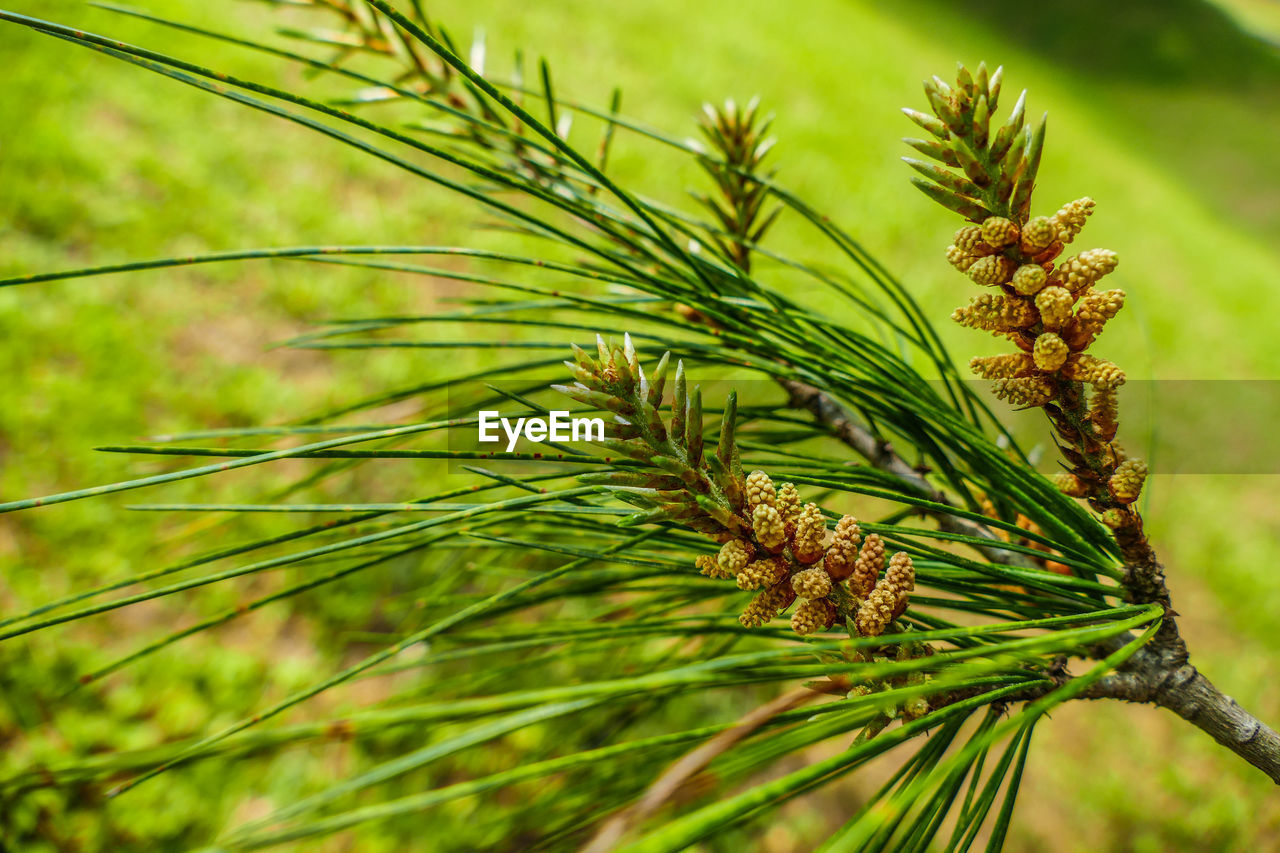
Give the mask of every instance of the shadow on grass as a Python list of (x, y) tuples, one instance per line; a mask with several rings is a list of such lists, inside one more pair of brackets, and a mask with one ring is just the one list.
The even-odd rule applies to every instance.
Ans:
[(1240, 28), (1220, 7), (1202, 0), (1044, 0), (1030, 5), (1022, 0), (985, 0), (956, 3), (952, 0), (908, 0), (899, 7), (904, 11), (932, 6), (961, 10), (965, 18), (1033, 51), (1069, 72), (1161, 86), (1216, 86), (1233, 91), (1257, 85), (1273, 86), (1280, 82), (1280, 51)]
[[(958, 58), (990, 54), (992, 39), (1036, 56), (1053, 73), (1078, 83), (1100, 118), (1202, 200), (1209, 209), (1247, 231), (1273, 242), (1280, 224), (1280, 49), (1243, 29), (1219, 7), (1204, 0), (1046, 0), (1032, 5), (1014, 0), (904, 0), (886, 9), (916, 24), (927, 20), (953, 43)], [(998, 65), (1002, 57), (986, 56)]]

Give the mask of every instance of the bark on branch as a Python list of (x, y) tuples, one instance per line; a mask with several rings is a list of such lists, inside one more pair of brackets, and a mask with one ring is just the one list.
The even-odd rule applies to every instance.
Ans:
[[(791, 407), (808, 411), (819, 421), (828, 427), (835, 436), (869, 462), (872, 466), (898, 477), (922, 497), (938, 503), (951, 504), (950, 498), (931, 484), (923, 474), (895, 453), (890, 445), (863, 428), (843, 406), (820, 389), (797, 380), (779, 378), (778, 382), (788, 394)], [(943, 531), (989, 540), (996, 544), (1002, 541), (988, 526), (941, 512), (931, 513)], [(993, 543), (993, 547), (980, 549), (986, 558), (995, 563), (1024, 567), (1034, 565), (1025, 555), (1003, 549)]]
[[(1106, 676), (1084, 694), (1086, 698), (1108, 698), (1153, 705), (1169, 709), (1266, 774), (1275, 783), (1280, 785), (1280, 735), (1221, 691), (1191, 664), (1184, 664), (1171, 671), (1139, 669), (1122, 671)], [(1146, 655), (1147, 662), (1154, 656)]]

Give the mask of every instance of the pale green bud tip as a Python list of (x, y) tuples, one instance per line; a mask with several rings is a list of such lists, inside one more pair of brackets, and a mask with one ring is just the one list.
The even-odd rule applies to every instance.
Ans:
[(1008, 218), (994, 216), (986, 219), (981, 226), (981, 234), (985, 243), (995, 249), (1000, 249), (1018, 242), (1020, 233), (1017, 225)]
[(785, 524), (776, 508), (766, 504), (762, 504), (755, 507), (752, 514), (752, 525), (755, 536), (762, 546), (771, 551), (778, 551), (784, 546), (786, 541)]
[(776, 502), (776, 492), (774, 484), (768, 475), (764, 471), (758, 470), (753, 472), (746, 478), (745, 490), (748, 509), (753, 512), (756, 507), (762, 505), (774, 506)]
[(1028, 221), (1022, 230), (1022, 248), (1025, 253), (1032, 255), (1036, 255), (1048, 249), (1058, 238), (1058, 230), (1053, 220), (1048, 217), (1037, 217)]
[(1014, 271), (1014, 262), (1001, 255), (992, 255), (980, 259), (973, 263), (967, 271), (970, 278), (977, 284), (988, 286), (993, 286), (1003, 284), (1009, 281)]
[(823, 541), (826, 531), (825, 520), (817, 504), (810, 503), (805, 505), (798, 516), (792, 541), (793, 551), (797, 559), (803, 563), (811, 563), (823, 554)]
[(1034, 359), (1037, 368), (1044, 372), (1054, 372), (1063, 366), (1069, 354), (1068, 346), (1061, 337), (1051, 332), (1047, 332), (1037, 337), (1034, 346)]
[(1123, 462), (1117, 467), (1108, 484), (1111, 492), (1117, 501), (1125, 504), (1132, 503), (1138, 499), (1148, 473), (1148, 468), (1145, 462), (1137, 459), (1130, 459)]
[(1037, 293), (1044, 288), (1047, 283), (1048, 277), (1044, 269), (1038, 265), (1028, 264), (1019, 267), (1015, 272), (1012, 279), (1012, 285), (1020, 294), (1029, 296)]

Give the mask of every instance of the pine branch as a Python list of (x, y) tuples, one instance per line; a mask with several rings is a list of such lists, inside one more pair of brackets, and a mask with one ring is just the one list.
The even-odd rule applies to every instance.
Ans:
[[(512, 454), (560, 470), (525, 478), (468, 468), (475, 475), (519, 494), (472, 503), (276, 504), (278, 511), (350, 511), (337, 527), (391, 512), (443, 512), (429, 520), (389, 526), (114, 601), (67, 610), (77, 596), (13, 618), (12, 636), (252, 572), (313, 560), (350, 560), (315, 584), (431, 546), (433, 556), (492, 550), (492, 567), (537, 569), (530, 579), (488, 590), (482, 572), (440, 572), (442, 610), (386, 647), (217, 732), (149, 754), (69, 767), (66, 775), (120, 780), (120, 772), (144, 771), (119, 789), (249, 741), (250, 728), (351, 680), (415, 665), (398, 654), (427, 640), (459, 642), (427, 659), (504, 658), (464, 672), (461, 700), (434, 677), (422, 687), (440, 702), (386, 712), (392, 723), (447, 720), (459, 730), (406, 755), (396, 755), (230, 832), (227, 850), (314, 837), (520, 781), (563, 772), (565, 820), (543, 827), (545, 799), (532, 803), (542, 844), (579, 837), (652, 784), (631, 815), (652, 811), (696, 771), (735, 791), (674, 818), (640, 840), (644, 849), (681, 850), (914, 739), (901, 773), (849, 821), (834, 846), (922, 850), (931, 844), (967, 777), (983, 803), (962, 808), (953, 837), (971, 843), (1017, 759), (992, 840), (1003, 839), (1033, 724), (1056, 704), (1075, 698), (1116, 698), (1167, 706), (1276, 778), (1277, 735), (1234, 704), (1188, 664), (1161, 567), (1133, 507), (1146, 471), (1115, 449), (1117, 368), (1084, 353), (1123, 301), (1091, 286), (1115, 264), (1110, 252), (1087, 253), (1053, 266), (1090, 211), (1083, 201), (1036, 220), (1029, 217), (1045, 127), (1023, 128), (1023, 99), (1008, 124), (992, 133), (1001, 75), (961, 71), (957, 85), (927, 84), (936, 117), (910, 114), (934, 139), (909, 143), (942, 166), (911, 160), (927, 195), (980, 225), (961, 230), (948, 257), (976, 282), (1001, 289), (958, 312), (967, 324), (1006, 335), (1019, 351), (976, 365), (1009, 399), (1046, 408), (1073, 477), (1058, 491), (993, 441), (926, 316), (862, 249), (759, 170), (769, 146), (754, 106), (710, 111), (703, 129), (714, 151), (690, 150), (718, 193), (699, 198), (711, 222), (649, 202), (604, 174), (610, 140), (624, 123), (614, 102), (594, 161), (569, 144), (567, 107), (543, 63), (539, 90), (494, 83), (424, 13), (403, 14), (383, 0), (299, 2), (338, 15), (346, 34), (291, 33), (344, 52), (329, 63), (266, 47), (274, 56), (367, 83), (380, 82), (344, 65), (350, 47), (398, 67), (380, 97), (404, 99), (451, 125), (414, 128), (451, 139), (445, 149), (317, 100), (91, 34), (0, 12), (1, 16), (316, 131), (481, 205), (582, 262), (472, 252), (473, 257), (627, 289), (603, 298), (535, 280), (360, 259), (393, 247), (349, 248), (350, 257), (309, 258), (452, 279), (520, 295), (508, 301), (480, 297), (439, 321), (499, 322), (563, 334), (605, 317), (649, 331), (568, 364), (578, 384), (562, 390), (586, 406), (611, 413), (609, 456)], [(725, 407), (718, 447), (704, 446), (702, 396), (676, 367), (670, 412), (662, 412), (667, 357), (646, 377), (639, 360), (650, 346), (681, 354), (692, 364), (755, 371), (776, 381), (808, 420), (778, 415), (764, 435), (834, 436), (869, 463), (865, 467), (797, 450), (802, 444), (739, 441), (736, 396)], [(838, 700), (796, 713), (787, 697), (737, 721), (599, 747), (620, 734), (613, 717), (645, 719), (645, 708), (679, 694), (771, 683), (792, 686), (817, 678), (840, 687)], [(600, 719), (564, 723), (563, 755), (396, 800), (378, 801), (375, 787), (466, 748), (588, 709)], [(248, 458), (52, 497), (60, 502), (279, 460), (390, 458), (476, 459), (468, 451), (344, 447), (373, 439), (401, 440), (456, 419), (272, 451), (241, 448), (144, 448), (141, 452)], [(801, 214), (886, 293), (898, 315), (812, 267), (771, 254), (760, 242), (781, 209)], [(921, 371), (869, 333), (803, 307), (762, 283), (755, 258), (777, 260), (849, 298), (866, 323), (926, 358), (945, 380), (951, 400), (933, 392)], [(757, 452), (801, 486), (897, 502), (890, 514), (865, 526), (801, 503), (795, 485), (744, 471), (742, 455)], [(509, 653), (570, 645), (577, 656), (598, 643), (601, 676), (519, 690), (530, 660)], [(770, 762), (856, 730), (850, 749), (757, 785)], [(635, 774), (592, 774), (601, 756), (646, 758), (654, 743), (693, 748), (675, 766), (653, 758)], [(380, 331), (423, 318), (381, 318), (314, 335), (304, 345), (360, 348), (390, 341), (324, 341), (355, 329)], [(240, 607), (149, 645), (100, 674), (240, 613)], [(352, 404), (352, 412), (442, 388), (435, 380)], [(734, 621), (731, 590), (708, 579), (730, 579), (759, 594)], [(1074, 679), (1059, 662), (1089, 651), (1098, 663)], [(1002, 737), (1010, 741), (996, 769), (981, 783), (984, 758)], [(794, 603), (794, 638), (765, 624)], [(600, 488), (560, 488), (586, 464), (608, 468), (582, 477)], [(641, 509), (617, 524), (601, 493)], [(433, 171), (438, 161), (467, 172), (467, 184)], [(540, 411), (523, 393), (494, 390), (501, 398)], [(286, 541), (276, 537), (222, 553), (223, 557)], [(939, 529), (903, 523), (918, 512), (933, 517)], [(957, 554), (957, 543), (979, 549), (985, 563)], [(643, 534), (623, 539), (617, 527), (652, 525)], [(885, 437), (920, 452), (915, 466)], [(417, 247), (413, 254), (468, 254), (463, 250)], [(1066, 495), (1085, 498), (1108, 529)], [(344, 811), (338, 800), (367, 795), (367, 802)], [(271, 745), (307, 736), (286, 728)], [(1022, 529), (1034, 548), (1007, 540)], [(983, 500), (1001, 503), (982, 520)], [(1121, 588), (1133, 604), (1113, 607)]]
[[(975, 374), (993, 380), (996, 395), (1017, 406), (1046, 410), (1068, 470), (1056, 480), (1063, 493), (1086, 500), (1112, 532), (1124, 563), (1123, 586), (1131, 603), (1160, 605), (1164, 615), (1151, 643), (1122, 664), (1122, 671), (1093, 685), (1091, 695), (1154, 704), (1174, 711), (1280, 783), (1280, 736), (1221, 692), (1191, 665), (1186, 644), (1179, 631), (1164, 568), (1144, 531), (1143, 520), (1135, 506), (1147, 474), (1146, 463), (1127, 457), (1113, 440), (1119, 428), (1114, 389), (1126, 379), (1120, 368), (1084, 353), (1124, 304), (1123, 291), (1095, 291), (1092, 286), (1117, 265), (1114, 252), (1092, 249), (1054, 266), (1064, 247), (1079, 235), (1095, 204), (1087, 197), (1065, 205), (1050, 217), (1030, 218), (1032, 193), (1044, 143), (1045, 120), (1031, 133), (1024, 126), (1025, 91), (1005, 125), (994, 135), (988, 131), (999, 97), (1002, 68), (989, 76), (984, 64), (973, 75), (962, 64), (954, 87), (935, 77), (924, 85), (934, 116), (905, 109), (906, 115), (935, 137), (928, 141), (908, 139), (906, 143), (942, 165), (903, 158), (927, 179), (911, 178), (915, 185), (940, 204), (976, 223), (957, 231), (947, 259), (978, 284), (997, 287), (998, 296), (983, 295), (952, 315), (959, 323), (992, 332), (1015, 343), (1018, 352), (971, 361)], [(1088, 383), (1094, 390), (1088, 401), (1083, 390)]]

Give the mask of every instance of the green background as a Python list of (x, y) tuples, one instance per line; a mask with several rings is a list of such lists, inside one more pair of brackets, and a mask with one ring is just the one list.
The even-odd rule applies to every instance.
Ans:
[[(923, 105), (918, 80), (981, 59), (1006, 66), (1006, 90), (1030, 89), (1031, 114), (1052, 113), (1037, 198), (1042, 208), (1087, 194), (1099, 202), (1086, 241), (1121, 253), (1114, 279), (1130, 299), (1096, 350), (1141, 379), (1280, 379), (1280, 54), (1266, 39), (1280, 31), (1274, 2), (988, 2), (813, 0), (788, 4), (737, 0), (523, 3), (432, 2), (430, 9), (459, 37), (484, 25), (491, 69), (501, 74), (516, 47), (548, 57), (562, 94), (600, 104), (620, 85), (626, 114), (685, 136), (702, 101), (759, 96), (774, 113), (779, 179), (844, 225), (915, 291), (957, 355), (997, 353), (997, 343), (943, 321), (967, 297), (966, 284), (941, 258), (955, 221), (908, 186), (900, 137), (915, 132), (897, 108)], [(334, 243), (466, 243), (477, 211), (304, 131), (54, 40), (4, 25), (0, 32), (0, 275), (240, 247)], [(286, 422), (412, 379), (421, 355), (367, 358), (270, 347), (330, 317), (429, 310), (447, 291), (375, 273), (266, 263), (160, 271), (0, 290), (0, 500), (45, 494), (149, 472), (148, 463), (91, 449), (169, 431)], [(114, 679), (58, 717), (12, 685), (42, 683), (51, 697), (78, 672), (133, 648), (149, 629), (233, 604), (250, 586), (166, 600), (5, 644), (0, 650), (0, 771), (103, 744), (138, 745), (206, 729), (210, 707), (229, 720), (303, 682), (368, 620), (337, 602), (265, 609), (232, 630), (198, 637)], [(1266, 779), (1160, 709), (1075, 702), (1037, 730), (1011, 850), (1256, 850), (1280, 846), (1280, 807)], [(1189, 644), (1210, 678), (1268, 721), (1280, 720), (1280, 691), (1273, 676), (1275, 615), (1280, 609), (1280, 506), (1276, 476), (1154, 476), (1145, 501), (1152, 536), (1165, 557)], [(0, 516), (0, 610), (11, 613), (87, 585), (133, 573), (253, 526), (126, 512), (129, 496)], [(211, 769), (176, 775), (111, 807), (141, 834), (182, 830), (193, 820), (245, 819), (259, 807)], [(64, 1), (9, 2), (7, 7), (178, 53), (274, 82), (299, 84), (300, 75), (269, 60)], [(760, 843), (765, 850), (794, 850), (839, 821), (877, 780), (853, 778), (784, 809)], [(240, 33), (262, 32), (280, 17), (257, 3), (154, 1), (147, 10)], [(641, 144), (620, 144), (615, 175), (649, 195), (676, 200), (697, 174), (673, 170)], [(73, 840), (112, 849), (90, 803), (70, 813), (50, 798), (51, 847)], [(243, 476), (175, 485), (146, 500), (227, 500), (249, 492)], [(290, 773), (334, 773), (327, 758), (295, 755)], [(776, 239), (803, 250), (803, 238), (782, 221)], [(264, 483), (283, 486), (298, 471), (281, 465)]]

